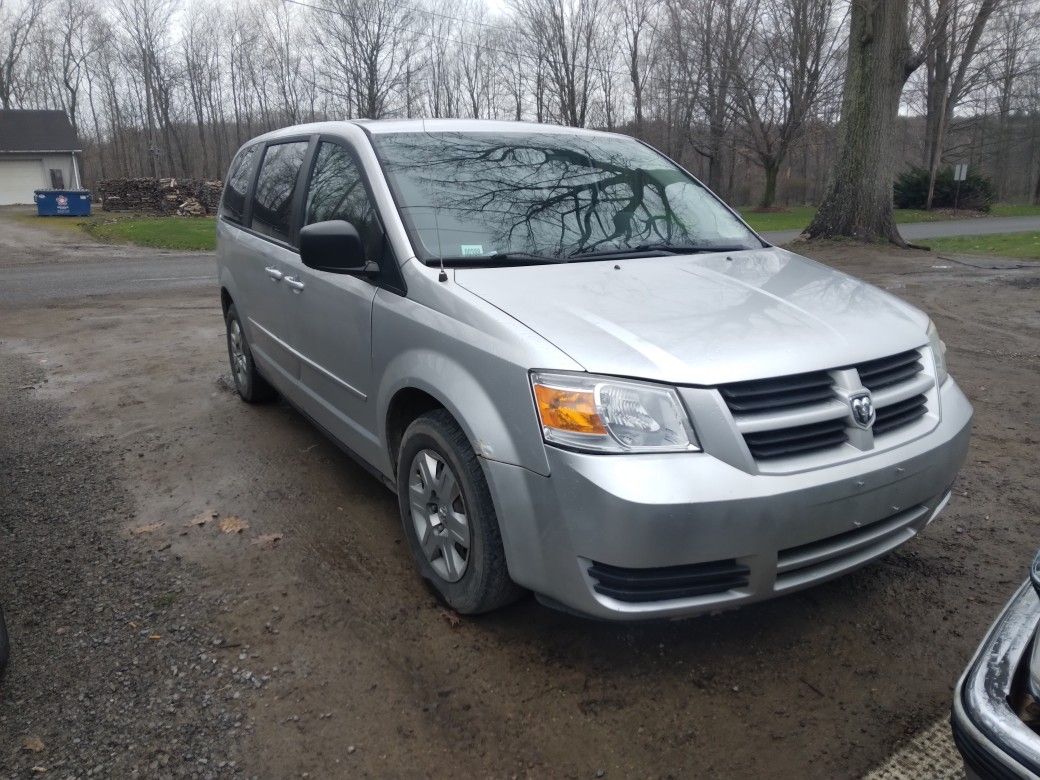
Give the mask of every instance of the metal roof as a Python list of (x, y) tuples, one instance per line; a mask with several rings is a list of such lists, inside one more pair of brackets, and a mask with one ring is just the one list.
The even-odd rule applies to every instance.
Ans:
[(344, 126), (351, 125), (362, 127), (371, 134), (378, 134), (413, 132), (463, 132), (522, 133), (526, 134), (541, 133), (583, 135), (614, 135), (591, 129), (528, 122), (464, 119), (401, 119), (379, 120), (356, 119), (310, 123), (280, 128), (253, 138), (248, 143), (272, 140), (287, 136), (313, 133), (341, 131)]
[(65, 112), (58, 110), (0, 110), (0, 152), (68, 152), (81, 150), (77, 137)]

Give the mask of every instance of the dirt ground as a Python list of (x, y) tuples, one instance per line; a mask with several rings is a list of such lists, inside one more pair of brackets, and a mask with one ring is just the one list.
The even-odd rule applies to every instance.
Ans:
[[(530, 598), (490, 616), (461, 620), (442, 609), (417, 578), (402, 539), (393, 496), (286, 405), (248, 407), (232, 393), (216, 287), (8, 306), (0, 314), (0, 405), (6, 412), (0, 450), (18, 477), (0, 496), (0, 593), (19, 653), (0, 696), (0, 773), (29, 777), (35, 765), (60, 777), (85, 775), (95, 761), (102, 775), (165, 774), (300, 776), (686, 777), (692, 776), (859, 777), (949, 710), (952, 685), (1037, 549), (1040, 341), (1040, 265), (945, 259), (929, 253), (836, 245), (806, 252), (907, 298), (931, 313), (948, 345), (951, 371), (976, 406), (974, 439), (947, 512), (920, 536), (874, 565), (806, 592), (716, 616), (648, 625), (606, 625), (551, 611)], [(219, 666), (226, 674), (174, 673), (181, 742), (208, 746), (204, 765), (162, 745), (108, 747), (97, 758), (82, 749), (109, 701), (125, 702), (116, 686), (76, 713), (76, 732), (47, 712), (68, 712), (97, 652), (72, 638), (91, 631), (89, 615), (72, 614), (80, 588), (69, 587), (40, 601), (44, 581), (82, 578), (70, 568), (92, 564), (116, 549), (119, 560), (96, 563), (106, 574), (83, 585), (121, 652), (134, 655), (119, 670), (143, 711), (172, 693), (161, 679), (164, 665)], [(103, 489), (84, 490), (54, 534), (25, 527), (50, 521), (25, 509), (58, 500), (54, 473), (37, 462), (47, 441), (65, 441), (83, 485), (104, 474)], [(0, 286), (6, 265), (37, 262), (31, 242), (0, 260)], [(153, 727), (138, 738), (161, 742), (169, 734)], [(126, 602), (140, 589), (153, 590), (143, 606)], [(39, 736), (45, 750), (26, 749), (29, 736)], [(14, 551), (15, 569), (5, 568), (4, 547)], [(238, 683), (245, 669), (257, 682)]]

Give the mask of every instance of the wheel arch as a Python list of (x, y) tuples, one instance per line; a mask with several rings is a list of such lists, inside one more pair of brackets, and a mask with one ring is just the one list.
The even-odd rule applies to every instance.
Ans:
[[(480, 457), (522, 466), (547, 475), (548, 465), (534, 413), (526, 372), (521, 372), (511, 381), (500, 375), (483, 382), (461, 364), (442, 353), (413, 348), (397, 355), (386, 367), (377, 413), (391, 474), (395, 474), (401, 438), (408, 424), (419, 415), (433, 408), (443, 408), (449, 412), (466, 435), (476, 454)], [(503, 384), (509, 387), (509, 393), (521, 393), (523, 398), (510, 398), (502, 389)], [(525, 414), (524, 404), (530, 407), (530, 418), (518, 419)]]

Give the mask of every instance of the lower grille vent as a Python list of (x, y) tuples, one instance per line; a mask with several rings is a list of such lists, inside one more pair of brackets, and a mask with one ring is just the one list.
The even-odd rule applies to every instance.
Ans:
[(599, 593), (624, 602), (647, 602), (686, 598), (723, 592), (748, 585), (749, 567), (730, 559), (687, 565), (652, 568), (623, 568), (595, 562), (589, 567), (588, 572), (595, 582), (594, 590)]

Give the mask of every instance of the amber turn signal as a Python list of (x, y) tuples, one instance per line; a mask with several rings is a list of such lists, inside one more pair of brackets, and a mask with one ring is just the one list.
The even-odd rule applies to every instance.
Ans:
[(597, 410), (593, 392), (570, 389), (562, 389), (540, 384), (534, 384), (534, 391), (542, 425), (554, 429), (584, 434), (603, 435), (607, 430)]

